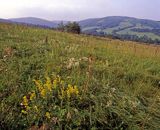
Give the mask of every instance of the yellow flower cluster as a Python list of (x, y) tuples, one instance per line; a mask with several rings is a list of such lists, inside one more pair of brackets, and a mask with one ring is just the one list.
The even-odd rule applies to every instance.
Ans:
[(40, 80), (32, 80), (35, 82), (36, 86), (37, 87), (40, 92), (43, 88), (42, 84)]
[[(33, 91), (27, 94), (27, 96), (24, 96), (21, 103), (22, 107), (21, 113), (25, 114), (29, 114), (29, 110), (31, 110), (37, 113), (41, 112), (40, 111), (40, 108), (38, 109), (36, 102), (37, 101), (41, 100), (41, 98), (48, 99), (48, 97), (52, 98), (53, 96), (53, 91), (55, 95), (58, 95), (58, 97), (56, 97), (59, 101), (59, 99), (61, 100), (65, 99), (69, 101), (70, 101), (71, 98), (75, 98), (78, 97), (79, 93), (78, 87), (77, 86), (73, 86), (69, 84), (66, 86), (63, 80), (62, 81), (60, 76), (58, 76), (53, 79), (49, 78), (51, 77), (46, 77), (45, 83), (40, 80), (33, 80), (37, 89), (37, 91)], [(49, 119), (51, 118), (51, 116), (49, 112), (46, 112), (45, 116)], [(46, 99), (45, 101), (47, 101)]]
[(70, 99), (72, 95), (76, 95), (76, 97), (79, 93), (77, 86), (71, 86), (69, 83), (67, 90), (66, 89), (68, 99)]
[(62, 85), (64, 82), (65, 81), (61, 80), (60, 76), (58, 76), (53, 80), (52, 81), (50, 77), (46, 77), (46, 81), (47, 82), (43, 83), (39, 80), (32, 80), (34, 81), (39, 92), (41, 96), (41, 97), (46, 98), (46, 97), (48, 93), (53, 91), (55, 88), (56, 90), (58, 85)]
[(52, 91), (52, 86), (53, 86), (50, 78), (48, 77), (46, 77), (46, 82), (44, 84), (39, 80), (32, 80), (34, 81), (39, 92), (41, 96), (41, 97), (45, 98), (47, 94), (47, 93)]
[(64, 81), (60, 79), (62, 78), (58, 75), (53, 81), (53, 85), (54, 89), (56, 89), (58, 85), (63, 85), (64, 83)]
[(21, 111), (22, 114), (27, 114), (27, 110), (28, 111), (30, 107), (29, 106), (29, 101), (25, 95), (23, 98), (23, 100), (21, 104), (23, 107), (23, 109)]
[(24, 95), (22, 104), (26, 107), (28, 106), (28, 100), (26, 96), (25, 97)]
[(46, 83), (44, 84), (44, 88), (46, 88), (50, 91), (52, 91), (52, 83), (50, 78), (48, 77), (46, 77)]
[(61, 94), (59, 94), (60, 99), (63, 99), (67, 97), (67, 99), (69, 99), (74, 96), (78, 96), (79, 95), (79, 91), (77, 86), (73, 86), (69, 84), (65, 90), (63, 86), (61, 89)]
[(28, 96), (23, 96), (23, 99), (21, 104), (23, 108), (21, 111), (21, 113), (26, 114), (28, 113), (26, 112), (30, 109), (29, 105), (30, 101), (32, 101), (36, 96), (35, 92), (33, 90), (33, 92), (28, 94)]

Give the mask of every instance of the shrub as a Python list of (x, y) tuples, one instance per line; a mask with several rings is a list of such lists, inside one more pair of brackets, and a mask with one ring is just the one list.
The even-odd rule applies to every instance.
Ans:
[(63, 23), (59, 24), (58, 28), (56, 28), (60, 31), (64, 31), (72, 33), (80, 34), (81, 33), (81, 29), (78, 23), (74, 22), (71, 23), (70, 21), (68, 24), (64, 25)]

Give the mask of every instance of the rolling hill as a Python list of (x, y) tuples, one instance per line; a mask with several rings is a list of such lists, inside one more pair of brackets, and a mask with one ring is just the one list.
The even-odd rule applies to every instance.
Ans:
[(127, 36), (130, 35), (139, 37), (147, 37), (152, 39), (153, 40), (157, 39), (160, 40), (160, 23), (156, 21), (150, 20), (133, 18), (129, 17), (113, 16), (109, 17), (92, 19), (89, 19), (81, 21), (78, 23), (80, 24), (82, 28), (82, 32), (87, 33), (85, 34), (102, 35), (113, 35), (121, 37), (125, 35)]
[(49, 28), (57, 27), (57, 26), (59, 22), (55, 21), (56, 22), (52, 21), (46, 20), (38, 18), (32, 17), (25, 17), (23, 18), (15, 18), (9, 19), (10, 21), (18, 23), (22, 23), (36, 25), (44, 26), (51, 27)]

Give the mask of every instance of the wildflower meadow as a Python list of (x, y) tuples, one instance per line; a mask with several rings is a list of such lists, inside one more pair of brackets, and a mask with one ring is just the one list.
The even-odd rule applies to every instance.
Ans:
[(155, 45), (149, 45), (142, 43), (116, 40), (105, 38), (59, 32), (51, 29), (43, 29), (36, 27), (30, 27), (23, 25), (6, 24), (0, 23), (0, 130), (45, 130), (49, 129), (58, 130), (82, 130), (80, 129), (97, 130), (101, 129), (108, 130), (160, 130), (160, 47)]

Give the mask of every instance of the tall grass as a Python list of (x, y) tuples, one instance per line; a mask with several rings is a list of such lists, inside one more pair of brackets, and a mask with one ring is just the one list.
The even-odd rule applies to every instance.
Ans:
[[(87, 129), (124, 130), (128, 129), (143, 130), (156, 130), (160, 129), (160, 90), (160, 47), (151, 45), (141, 44), (133, 42), (116, 40), (82, 35), (77, 35), (58, 32), (51, 30), (29, 27), (25, 26), (5, 24), (1, 23), (0, 26), (0, 101), (0, 129), (41, 129), (41, 127), (55, 129)], [(67, 93), (67, 87), (69, 84), (77, 86), (79, 93), (78, 99), (73, 93), (73, 97), (69, 100), (67, 98), (63, 100), (57, 95), (61, 92), (62, 86), (58, 85), (58, 89), (52, 90), (45, 100), (41, 97), (36, 85), (33, 80), (39, 80), (42, 82), (42, 86), (45, 86), (47, 75), (51, 82), (54, 81), (54, 77), (59, 76), (65, 82), (64, 93)], [(26, 96), (28, 104), (31, 109), (26, 112), (24, 97)], [(29, 98), (34, 91), (36, 98), (30, 103)], [(35, 107), (41, 112), (37, 116)], [(52, 88), (55, 85), (51, 84)]]

